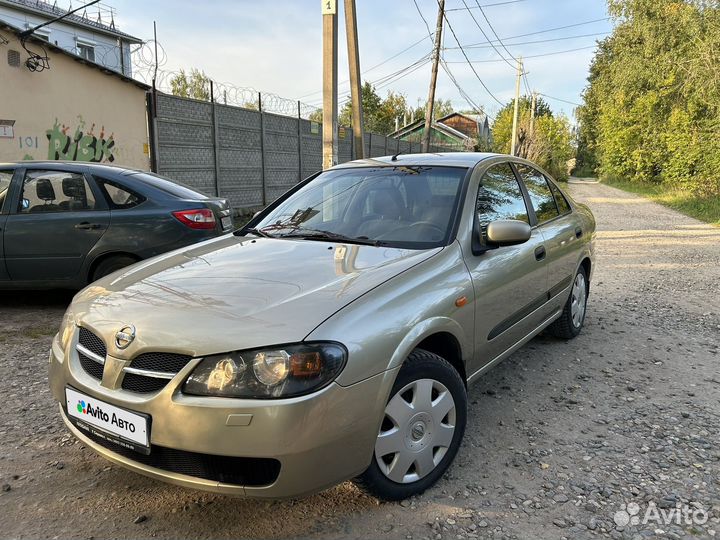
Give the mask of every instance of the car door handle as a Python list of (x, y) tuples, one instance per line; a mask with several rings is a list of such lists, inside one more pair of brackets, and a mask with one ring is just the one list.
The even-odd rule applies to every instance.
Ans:
[(75, 225), (76, 230), (77, 229), (86, 230), (92, 230), (101, 228), (101, 225), (97, 224), (93, 224), (88, 222), (82, 222), (80, 223)]
[(536, 261), (540, 261), (544, 259), (546, 255), (546, 250), (544, 246), (539, 246), (534, 250)]
[(581, 238), (583, 234), (583, 231), (581, 227), (577, 227), (575, 230), (575, 234), (576, 238)]

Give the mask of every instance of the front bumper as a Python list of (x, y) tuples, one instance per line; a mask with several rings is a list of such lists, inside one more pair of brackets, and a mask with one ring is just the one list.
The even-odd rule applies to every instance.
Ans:
[[(105, 388), (83, 370), (74, 351), (74, 339), (64, 352), (56, 335), (50, 355), (50, 385), (53, 396), (60, 405), (61, 416), (74, 435), (86, 445), (111, 461), (141, 474), (186, 487), (239, 496), (278, 498), (297, 497), (319, 491), (360, 474), (370, 463), (383, 409), (398, 370), (391, 370), (346, 387), (334, 383), (311, 395), (279, 400), (254, 400), (188, 396), (181, 393), (182, 382), (198, 362), (191, 362), (163, 390), (149, 395)], [(91, 437), (72, 423), (64, 410), (65, 388), (69, 385), (81, 392), (116, 406), (148, 415), (152, 418), (150, 434), (151, 447), (219, 457), (267, 458), (279, 461), (280, 469), (275, 480), (269, 485), (238, 485), (178, 473), (141, 463), (131, 452), (119, 452)]]

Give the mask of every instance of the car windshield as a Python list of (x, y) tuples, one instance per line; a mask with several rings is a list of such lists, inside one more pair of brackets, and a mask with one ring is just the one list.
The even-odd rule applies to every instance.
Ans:
[(293, 237), (311, 240), (328, 240), (371, 244), (412, 249), (427, 249), (448, 244), (464, 179), (467, 168), (443, 167), (397, 166), (389, 167), (341, 169), (324, 172), (283, 201), (252, 227), (254, 234), (277, 237)]

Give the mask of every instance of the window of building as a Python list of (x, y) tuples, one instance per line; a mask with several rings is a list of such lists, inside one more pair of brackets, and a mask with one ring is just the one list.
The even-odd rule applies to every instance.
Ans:
[(94, 62), (95, 60), (95, 47), (91, 45), (79, 43), (77, 45), (77, 53), (80, 57), (84, 58), (89, 61)]

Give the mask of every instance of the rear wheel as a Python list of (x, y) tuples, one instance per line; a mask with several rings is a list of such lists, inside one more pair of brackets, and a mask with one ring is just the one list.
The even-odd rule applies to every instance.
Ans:
[(423, 492), (437, 481), (452, 463), (463, 438), (466, 422), (467, 399), (465, 386), (457, 371), (445, 360), (437, 355), (423, 350), (415, 350), (408, 358), (399, 373), (390, 395), (376, 442), (373, 459), (367, 470), (354, 482), (371, 495), (384, 500), (401, 500)]
[(550, 332), (557, 337), (565, 339), (570, 339), (576, 337), (580, 332), (584, 323), (586, 311), (588, 285), (585, 268), (581, 266), (576, 275), (572, 285), (571, 292), (561, 315), (549, 328)]
[(108, 257), (100, 261), (94, 269), (91, 276), (91, 281), (95, 281), (111, 273), (137, 262), (137, 259), (130, 256), (120, 255)]

